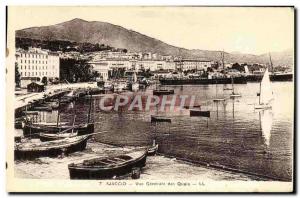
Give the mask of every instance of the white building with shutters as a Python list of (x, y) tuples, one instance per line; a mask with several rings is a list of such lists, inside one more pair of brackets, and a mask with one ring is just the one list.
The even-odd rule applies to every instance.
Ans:
[(18, 49), (17, 48), (16, 55), (16, 64), (17, 62), (19, 72), (21, 76), (21, 81), (24, 76), (27, 79), (32, 77), (35, 78), (39, 78), (41, 81), (43, 77), (47, 77), (47, 80), (58, 79), (59, 79), (60, 69), (59, 53), (52, 52), (45, 50), (40, 49), (42, 48), (29, 48), (28, 50)]

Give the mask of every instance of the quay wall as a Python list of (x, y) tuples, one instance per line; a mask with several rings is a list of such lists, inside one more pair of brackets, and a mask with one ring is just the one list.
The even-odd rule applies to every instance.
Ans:
[(46, 86), (45, 90), (44, 92), (34, 93), (28, 93), (28, 94), (15, 97), (15, 104), (14, 106), (16, 111), (18, 109), (26, 106), (34, 100), (42, 99), (43, 98), (45, 94), (52, 96), (52, 97), (56, 95), (61, 94), (61, 92), (63, 92), (80, 88), (84, 89), (89, 88), (93, 88), (97, 87), (97, 83), (95, 82), (91, 82), (93, 83), (79, 83), (65, 84), (61, 84)]

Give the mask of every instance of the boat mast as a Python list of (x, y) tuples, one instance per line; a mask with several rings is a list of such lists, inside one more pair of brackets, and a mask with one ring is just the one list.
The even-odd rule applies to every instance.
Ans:
[(259, 104), (261, 104), (261, 83), (260, 81), (260, 85), (259, 98)]
[(224, 50), (223, 48), (222, 57), (222, 61), (223, 71), (225, 69), (224, 62)]
[(73, 120), (72, 128), (72, 132), (71, 132), (73, 135), (75, 123), (76, 115), (75, 113)]
[(60, 98), (58, 101), (58, 109), (57, 122), (57, 126), (58, 128), (60, 117)]
[(234, 81), (233, 77), (231, 77), (232, 89), (232, 94), (234, 94)]
[(269, 53), (269, 57), (271, 69), (272, 74), (274, 72), (273, 69), (273, 65), (270, 52)]
[(91, 107), (92, 101), (92, 94), (90, 94), (90, 101), (89, 106), (88, 117), (87, 124), (89, 124), (90, 120)]

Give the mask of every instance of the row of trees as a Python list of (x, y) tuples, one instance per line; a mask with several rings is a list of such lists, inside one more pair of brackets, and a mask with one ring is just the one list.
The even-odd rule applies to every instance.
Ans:
[(98, 77), (99, 79), (100, 75), (97, 71), (93, 71), (92, 65), (88, 64), (88, 60), (84, 59), (78, 59), (80, 60), (72, 59), (60, 59), (60, 78), (62, 81), (67, 80), (67, 81), (72, 83), (77, 82), (82, 82), (95, 81)]
[(118, 51), (127, 52), (127, 50), (125, 49), (121, 49), (112, 47), (108, 45), (96, 43), (96, 44), (89, 43), (85, 42), (86, 43), (80, 43), (63, 40), (43, 40), (27, 38), (16, 37), (16, 48), (21, 48), (26, 50), (30, 47), (36, 47), (44, 49), (47, 49), (51, 51), (57, 51), (68, 52), (73, 51), (83, 53), (87, 52), (104, 51), (108, 51), (106, 50), (113, 51)]

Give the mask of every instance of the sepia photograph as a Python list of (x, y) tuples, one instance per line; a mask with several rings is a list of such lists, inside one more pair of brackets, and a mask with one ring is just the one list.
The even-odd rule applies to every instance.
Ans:
[(294, 164), (295, 66), (295, 8), (291, 6), (274, 7), (170, 6), (7, 6), (6, 81), (6, 179), (8, 192), (255, 192), (267, 193), (280, 192), (290, 193), (294, 191), (295, 175)]

